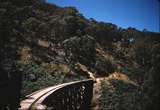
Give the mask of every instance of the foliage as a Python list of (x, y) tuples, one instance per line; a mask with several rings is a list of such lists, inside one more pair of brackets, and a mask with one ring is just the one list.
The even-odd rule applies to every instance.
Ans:
[(160, 84), (159, 80), (160, 76), (159, 74), (159, 70), (160, 66), (159, 68), (160, 50), (159, 52), (160, 47), (159, 43), (157, 43), (153, 45), (151, 52), (152, 52), (151, 63), (151, 67), (147, 73), (145, 74), (145, 78), (143, 87), (145, 94), (146, 97), (144, 97), (144, 100), (148, 100), (144, 102), (146, 103), (144, 104), (148, 105), (146, 106), (145, 107), (146, 110), (152, 109), (157, 110), (159, 109), (159, 101), (160, 95), (160, 91), (159, 87), (160, 89), (159, 82)]
[(139, 68), (129, 67), (131, 68), (127, 67), (125, 67), (120, 70), (121, 72), (126, 74), (128, 76), (133, 80), (135, 80), (139, 82), (139, 81), (142, 82), (145, 74), (145, 71), (143, 69)]
[[(99, 22), (93, 19), (87, 19), (73, 7), (67, 7), (61, 8), (53, 4), (46, 3), (45, 0), (23, 0), (23, 2), (20, 0), (0, 0), (0, 69), (1, 81), (6, 79), (4, 77), (16, 70), (23, 74), (23, 83), (22, 96), (44, 87), (64, 82), (87, 78), (82, 75), (75, 72), (75, 64), (79, 62), (80, 64), (85, 65), (88, 70), (101, 76), (105, 74), (106, 75), (115, 71), (117, 66), (121, 66), (121, 70), (133, 80), (138, 82), (143, 89), (144, 97), (141, 99), (150, 107), (146, 106), (149, 110), (153, 106), (155, 110), (158, 106), (159, 90), (159, 66), (160, 34), (146, 31), (142, 32), (137, 30), (134, 28), (123, 29), (111, 23)], [(120, 109), (125, 110), (128, 106), (130, 110), (134, 109), (139, 110), (139, 109), (143, 110), (139, 104), (137, 103), (141, 97), (137, 98), (137, 88), (130, 88), (130, 86), (122, 81), (113, 80), (115, 81), (110, 81), (104, 82), (103, 89), (104, 100), (102, 100), (102, 104), (104, 104), (104, 110), (110, 104), (114, 110)], [(30, 47), (30, 53), (31, 57), (26, 61), (22, 61), (20, 51), (24, 47)], [(97, 43), (104, 52), (104, 53), (111, 56), (113, 60), (109, 60), (95, 50), (98, 48), (96, 47)], [(39, 40), (48, 41), (48, 46), (45, 48), (37, 44)], [(4, 69), (14, 62), (18, 62), (14, 69)], [(19, 80), (16, 74), (13, 74), (12, 78)], [(126, 92), (128, 89), (134, 90)], [(127, 93), (127, 97), (125, 97), (125, 93)], [(111, 100), (112, 96), (114, 100)], [(115, 91), (112, 86), (116, 89)]]
[(124, 82), (123, 80), (111, 79), (107, 79), (102, 82), (102, 95), (100, 99), (102, 108), (102, 110), (142, 110), (141, 106), (142, 102), (140, 102), (141, 96), (142, 98), (141, 94), (142, 95), (140, 90), (139, 89), (139, 88), (134, 85), (133, 85), (128, 82)]
[(102, 58), (97, 56), (95, 64), (95, 69), (97, 73), (98, 74), (104, 76), (109, 75), (109, 74), (114, 72), (116, 69), (116, 67), (113, 62), (109, 60), (103, 59)]
[(69, 39), (67, 39), (64, 41), (63, 42), (64, 47), (66, 51), (66, 58), (67, 56), (69, 60), (70, 58), (70, 61), (74, 61), (75, 63), (77, 61), (83, 64), (85, 64), (89, 66), (90, 65), (94, 62), (95, 54), (95, 42), (94, 38), (93, 38), (90, 36), (83, 36), (79, 37), (73, 37)]
[(68, 71), (62, 70), (64, 66), (63, 65), (61, 66), (56, 66), (52, 67), (52, 70), (48, 70), (42, 66), (41, 65), (37, 65), (37, 64), (31, 61), (19, 61), (18, 60), (17, 65), (19, 68), (19, 72), (20, 70), (22, 74), (23, 72), (22, 89), (22, 97), (23, 97), (28, 94), (40, 89), (50, 86), (51, 86), (62, 83), (70, 81), (70, 78), (73, 77), (72, 81), (73, 80), (77, 80), (82, 78), (80, 77), (69, 75), (69, 73), (64, 73), (66, 72), (70, 72), (67, 70)]

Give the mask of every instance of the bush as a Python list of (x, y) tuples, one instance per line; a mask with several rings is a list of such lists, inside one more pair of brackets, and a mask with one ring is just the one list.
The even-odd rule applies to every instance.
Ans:
[(48, 68), (44, 66), (40, 65), (39, 65), (31, 61), (18, 61), (17, 64), (18, 67), (21, 72), (23, 77), (22, 84), (22, 98), (26, 95), (27, 95), (37, 90), (50, 86), (54, 86), (54, 85), (62, 83), (77, 80), (85, 78), (83, 77), (72, 76), (68, 73), (69, 71), (69, 69), (63, 64), (58, 64), (53, 67), (53, 64), (52, 67)]
[(111, 73), (115, 71), (116, 67), (110, 60), (100, 59), (102, 58), (97, 58), (95, 64), (95, 68), (96, 72), (100, 75), (109, 75), (109, 73)]
[(143, 82), (144, 77), (145, 75), (145, 71), (144, 70), (140, 68), (129, 67), (125, 67), (120, 70), (121, 72), (126, 74), (128, 76), (133, 80), (134, 80), (138, 81)]
[(142, 110), (142, 105), (141, 107), (142, 102), (140, 102), (140, 100), (142, 96), (141, 91), (136, 86), (131, 84), (131, 83), (127, 82), (129, 83), (123, 81), (123, 80), (110, 79), (110, 80), (108, 79), (103, 81), (102, 82), (102, 95), (100, 99), (102, 108), (102, 110)]
[(63, 40), (63, 46), (64, 46), (67, 59), (71, 62), (77, 62), (77, 61), (81, 63), (86, 65), (90, 65), (94, 62), (95, 54), (95, 42), (94, 38), (93, 38), (90, 36), (89, 36), (85, 35), (87, 36), (76, 37), (78, 36), (70, 38), (65, 40), (64, 42)]

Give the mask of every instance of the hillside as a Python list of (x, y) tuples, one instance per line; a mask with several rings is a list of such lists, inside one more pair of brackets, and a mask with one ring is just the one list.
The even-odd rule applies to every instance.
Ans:
[[(159, 76), (160, 56), (160, 33), (154, 33), (146, 31), (140, 31), (133, 28), (123, 29), (111, 23), (99, 22), (93, 19), (87, 19), (73, 7), (59, 7), (53, 4), (49, 4), (42, 0), (20, 0), (0, 0), (0, 79), (2, 86), (11, 81), (16, 82), (13, 87), (18, 88), (15, 84), (20, 84), (21, 78), (22, 76), (22, 98), (26, 95), (34, 91), (48, 86), (70, 81), (89, 78), (91, 72), (96, 77), (106, 77), (115, 72), (119, 72), (125, 74), (131, 80), (140, 86), (143, 97), (139, 99), (134, 100), (146, 103), (143, 107), (135, 110), (155, 110), (159, 107), (158, 103), (159, 95), (159, 82), (160, 74)], [(113, 110), (124, 110), (124, 108), (120, 109), (117, 108)], [(117, 86), (121, 88), (121, 83)], [(103, 85), (104, 91), (106, 86)], [(131, 109), (126, 109), (127, 110), (133, 110)], [(108, 89), (110, 86), (107, 86)]]

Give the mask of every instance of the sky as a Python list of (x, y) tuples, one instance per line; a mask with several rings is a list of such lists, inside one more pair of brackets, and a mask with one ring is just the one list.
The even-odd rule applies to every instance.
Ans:
[(85, 16), (87, 18), (93, 18), (98, 21), (109, 22), (117, 25), (120, 27), (124, 28), (133, 27), (140, 30), (146, 29), (149, 31), (156, 32), (160, 32), (160, 10), (158, 0), (47, 0), (47, 2), (56, 4), (57, 5), (63, 7), (69, 6), (73, 6), (77, 8), (79, 12)]

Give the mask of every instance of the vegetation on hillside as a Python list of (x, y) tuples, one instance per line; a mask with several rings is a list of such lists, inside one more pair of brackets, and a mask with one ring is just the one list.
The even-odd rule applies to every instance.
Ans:
[[(48, 86), (70, 81), (88, 78), (90, 77), (85, 70), (80, 67), (85, 67), (88, 71), (93, 73), (97, 77), (108, 76), (112, 73), (117, 72), (121, 72), (129, 77), (129, 79), (139, 85), (139, 87), (124, 81), (117, 79), (107, 79), (103, 86), (102, 105), (105, 110), (154, 110), (158, 110), (159, 106), (158, 99), (160, 99), (159, 81), (160, 77), (159, 73), (160, 65), (159, 63), (160, 59), (160, 33), (144, 32), (137, 30), (134, 28), (123, 29), (111, 23), (99, 22), (93, 19), (87, 19), (73, 7), (66, 7), (62, 8), (55, 5), (47, 3), (43, 0), (20, 0), (0, 0), (0, 80), (2, 85), (8, 84), (11, 80), (13, 82), (20, 81), (20, 75), (22, 75), (22, 97), (34, 91)], [(107, 106), (112, 106), (112, 108), (108, 109)], [(138, 93), (140, 89), (141, 94)], [(141, 105), (142, 101), (144, 105)], [(77, 66), (82, 65), (84, 66)]]

